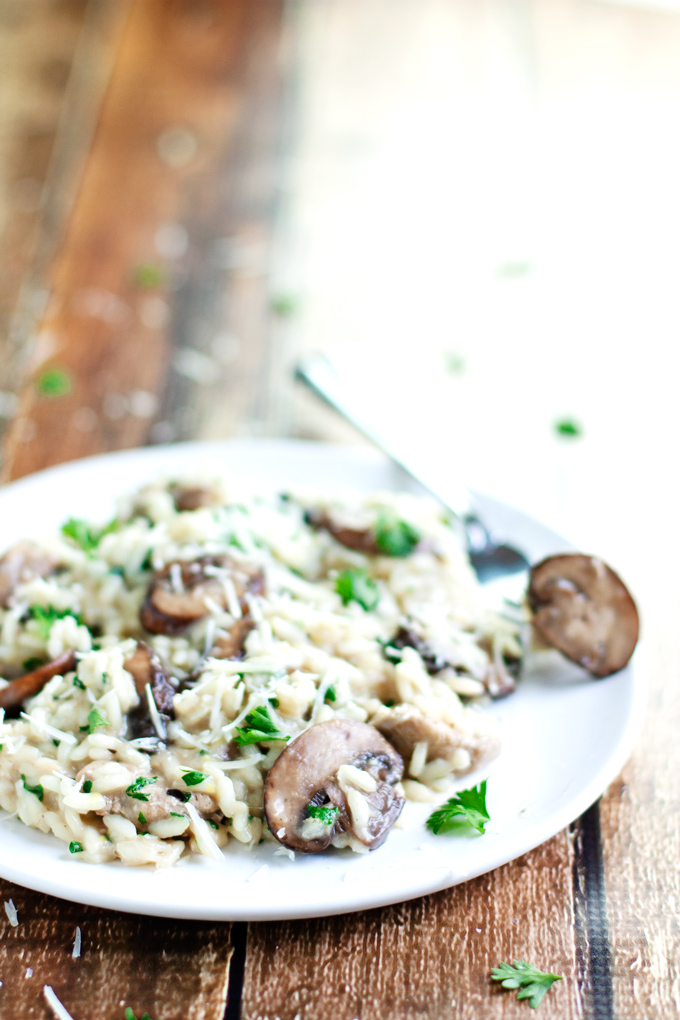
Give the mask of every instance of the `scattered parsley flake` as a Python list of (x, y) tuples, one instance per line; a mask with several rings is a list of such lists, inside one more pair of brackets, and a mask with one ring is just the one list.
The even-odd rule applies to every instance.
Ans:
[(376, 584), (362, 568), (355, 570), (347, 570), (338, 575), (335, 585), (335, 590), (340, 596), (345, 606), (351, 601), (356, 601), (364, 610), (371, 611), (377, 606), (379, 599), (378, 589)]
[(36, 604), (29, 607), (28, 613), (30, 617), (36, 621), (40, 637), (46, 642), (49, 638), (52, 626), (56, 620), (70, 616), (74, 617), (79, 624), (82, 622), (80, 616), (71, 608), (60, 610), (52, 606), (44, 607)]
[(215, 821), (211, 819), (207, 819), (208, 824), (214, 829), (219, 831), (219, 826)]
[(517, 1000), (529, 999), (529, 1005), (536, 1010), (546, 993), (555, 981), (562, 980), (562, 976), (549, 973), (544, 973), (522, 960), (515, 960), (512, 965), (503, 963), (491, 972), (492, 980), (501, 981), (502, 987), (513, 990), (518, 989)]
[(21, 774), (21, 778), (23, 785), (27, 792), (34, 794), (40, 802), (43, 802), (44, 796), (44, 788), (39, 784), (32, 786), (28, 783), (24, 774)]
[(62, 526), (61, 530), (64, 537), (71, 540), (85, 552), (90, 553), (95, 550), (104, 536), (116, 530), (119, 522), (115, 518), (104, 527), (97, 527), (82, 519), (74, 518), (69, 518)]
[(237, 728), (234, 740), (239, 747), (257, 743), (275, 740), (282, 740), (286, 741), (290, 739), (288, 735), (277, 729), (269, 714), (268, 706), (264, 705), (255, 708), (246, 715), (243, 728)]
[(336, 701), (337, 697), (334, 685), (332, 685), (327, 688), (324, 700), (332, 703)]
[(556, 433), (560, 436), (570, 438), (580, 438), (583, 434), (583, 428), (575, 419), (565, 418), (555, 422), (554, 426)]
[(71, 841), (68, 848), (70, 853), (76, 853), (83, 852), (84, 848), (83, 848), (82, 844), (76, 841)]
[(183, 774), (182, 778), (186, 786), (195, 786), (207, 781), (210, 777), (206, 774), (199, 771), (188, 769), (183, 769)]
[(461, 823), (467, 823), (483, 835), (489, 816), (486, 806), (486, 789), (487, 783), (485, 779), (479, 786), (461, 791), (448, 800), (444, 805), (433, 812), (426, 821), (426, 826), (436, 835), (448, 832), (455, 831)]
[(294, 295), (284, 294), (273, 296), (270, 302), (270, 309), (278, 316), (284, 318), (293, 316), (297, 312), (299, 305), (299, 301)]
[(330, 805), (319, 805), (309, 804), (307, 809), (309, 817), (320, 820), (325, 825), (330, 826), (334, 824), (340, 812), (338, 807)]
[(72, 383), (71, 378), (68, 373), (61, 369), (53, 368), (45, 371), (39, 376), (36, 382), (36, 388), (39, 394), (52, 398), (64, 396), (68, 394), (72, 388)]
[(172, 817), (183, 818), (187, 817), (187, 816), (181, 813), (174, 812), (170, 812), (170, 816)]
[(150, 797), (142, 792), (143, 788), (149, 785), (155, 784), (157, 781), (157, 777), (142, 777), (135, 779), (132, 784), (126, 788), (125, 793), (132, 798), (135, 799), (148, 802)]
[(80, 678), (76, 676), (73, 681), (73, 686), (74, 686), (82, 690), (86, 689), (84, 684)]
[(99, 728), (110, 725), (108, 720), (97, 708), (93, 708), (88, 714), (87, 727), (88, 734), (92, 734)]
[(379, 517), (375, 529), (376, 543), (382, 552), (393, 557), (403, 558), (411, 554), (422, 536), (419, 531), (406, 522), (398, 519), (392, 514), (385, 513)]
[(140, 824), (146, 824), (146, 818), (142, 812), (139, 812), (138, 816), (138, 820)]
[(23, 661), (22, 667), (26, 673), (32, 672), (41, 666), (45, 664), (45, 659), (37, 656), (32, 656)]
[(165, 280), (165, 272), (163, 267), (152, 263), (143, 263), (135, 267), (133, 274), (133, 281), (136, 286), (143, 289), (152, 289), (161, 286)]
[(90, 793), (92, 790), (92, 785), (93, 785), (91, 780), (87, 780), (83, 782), (83, 784), (82, 789), (84, 793)]
[[(137, 1020), (137, 1019), (133, 1011), (130, 1007), (127, 1007), (125, 1011), (125, 1020)], [(153, 1020), (146, 1011), (140, 1019), (141, 1020)]]

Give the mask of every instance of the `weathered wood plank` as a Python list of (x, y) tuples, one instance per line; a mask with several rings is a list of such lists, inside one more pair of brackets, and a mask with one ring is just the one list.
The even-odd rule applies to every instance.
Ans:
[[(255, 170), (265, 177), (265, 191), (271, 193), (271, 153), (266, 147), (248, 162), (239, 149), (253, 110), (252, 94), (264, 83), (265, 101), (255, 105), (265, 119), (273, 120), (266, 103), (277, 97), (273, 89), (280, 10), (279, 0), (185, 3), (174, 0), (151, 0), (133, 5), (63, 244), (49, 278), (50, 301), (33, 350), (32, 383), (26, 387), (7, 445), (4, 478), (16, 477), (56, 461), (145, 442), (171, 359), (167, 341), (172, 319), (187, 331), (199, 330), (200, 324), (188, 318), (182, 291), (185, 279), (206, 270), (215, 250), (201, 248), (202, 236), (221, 204), (229, 212), (219, 231), (240, 230), (222, 249), (222, 258), (240, 257), (243, 239), (261, 253), (260, 225), (251, 225), (261, 189)], [(71, 392), (51, 396), (40, 393), (40, 381), (47, 369), (67, 374)], [(262, 332), (257, 311), (263, 299), (250, 300), (247, 290), (241, 303), (256, 309), (249, 339), (256, 340)], [(151, 265), (160, 277), (155, 287), (138, 276), (139, 265)], [(190, 377), (201, 355), (191, 349), (179, 366)], [(235, 207), (231, 195), (234, 173), (242, 178)], [(155, 438), (172, 438), (157, 431)]]
[[(5, 1020), (17, 1018), (53, 1020), (43, 998), (43, 985), (49, 984), (75, 1019), (121, 1020), (128, 1005), (139, 1018), (146, 1011), (156, 1020), (223, 1020), (231, 949), (229, 925), (218, 926), (197, 922), (176, 922), (94, 909), (44, 896), (0, 880), (0, 903), (11, 898), (18, 912), (19, 925), (12, 928), (0, 907), (0, 1016)], [(81, 956), (72, 958), (77, 926), (81, 931)]]
[(571, 877), (572, 853), (569, 839), (564, 832), (531, 853), (494, 872), (444, 892), (393, 907), (334, 918), (250, 926), (244, 988), (243, 1020), (325, 1020), (329, 1015), (340, 1020), (379, 1017), (383, 1020), (461, 1020), (526, 1017), (527, 1006), (490, 982), (490, 970), (500, 962), (522, 957), (565, 976), (553, 989), (540, 1008), (543, 1018), (576, 1018), (582, 1016), (574, 945)]

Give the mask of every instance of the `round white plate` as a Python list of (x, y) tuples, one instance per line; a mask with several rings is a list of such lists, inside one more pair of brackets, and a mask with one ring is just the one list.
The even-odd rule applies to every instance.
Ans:
[[(42, 892), (88, 904), (144, 914), (194, 919), (253, 920), (286, 919), (334, 914), (385, 905), (430, 893), (492, 870), (537, 846), (580, 815), (617, 775), (631, 749), (641, 721), (645, 695), (638, 662), (612, 678), (594, 682), (550, 652), (529, 663), (516, 694), (485, 709), (501, 719), (504, 730), (503, 754), (489, 769), (487, 800), (491, 821), (484, 836), (434, 836), (423, 825), (433, 805), (406, 804), (402, 828), (394, 828), (383, 847), (365, 856), (335, 851), (288, 860), (267, 843), (248, 854), (234, 841), (226, 848), (224, 865), (203, 858), (184, 861), (168, 871), (125, 867), (121, 864), (91, 865), (74, 859), (62, 842), (0, 814), (0, 876)], [(30, 476), (0, 490), (3, 548), (19, 539), (53, 532), (69, 515), (104, 520), (113, 513), (115, 498), (162, 474), (179, 476), (202, 466), (266, 480), (276, 487), (304, 484), (364, 490), (405, 487), (403, 475), (380, 455), (367, 450), (293, 441), (245, 440), (146, 448), (76, 461)], [(478, 496), (481, 518), (527, 553), (532, 561), (570, 546), (559, 535), (520, 512), (488, 497)], [(478, 783), (483, 775), (471, 775), (457, 787)]]

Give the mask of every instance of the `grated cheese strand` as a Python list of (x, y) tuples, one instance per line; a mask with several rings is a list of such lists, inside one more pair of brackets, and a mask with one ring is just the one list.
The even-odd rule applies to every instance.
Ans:
[(58, 998), (50, 985), (44, 985), (43, 990), (44, 997), (57, 1020), (75, 1020)]

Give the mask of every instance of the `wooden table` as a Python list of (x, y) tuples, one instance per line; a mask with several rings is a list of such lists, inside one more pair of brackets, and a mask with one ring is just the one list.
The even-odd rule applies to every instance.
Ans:
[[(295, 434), (318, 438), (354, 438), (307, 397), (295, 391), (289, 367), (303, 350), (343, 346), (359, 365), (436, 366), (453, 445), (470, 475), (482, 459), (518, 502), (529, 492), (534, 509), (552, 509), (625, 572), (643, 609), (650, 702), (648, 716), (633, 758), (602, 799), (568, 829), (508, 866), (451, 890), (401, 905), (336, 918), (255, 925), (167, 921), (84, 908), (1, 882), (0, 898), (16, 904), (19, 926), (0, 921), (0, 1016), (5, 1020), (48, 1017), (42, 987), (51, 983), (76, 1020), (122, 1020), (127, 1005), (155, 1020), (415, 1020), (415, 1018), (527, 1017), (528, 1005), (490, 985), (489, 973), (502, 960), (524, 958), (565, 976), (540, 1006), (543, 1017), (658, 1018), (680, 1016), (678, 591), (675, 541), (663, 539), (677, 519), (677, 126), (680, 111), (680, 19), (670, 11), (570, 0), (0, 0), (0, 415), (5, 426), (3, 480), (99, 451), (186, 438)], [(568, 447), (550, 429), (551, 417), (574, 412), (586, 420), (586, 437)], [(518, 468), (518, 450), (540, 464), (542, 484)], [(502, 386), (522, 385), (522, 399), (507, 408)], [(655, 525), (639, 539), (651, 494)], [(71, 958), (76, 924), (82, 931), (82, 957)], [(475, 441), (455, 443), (472, 420)]]

